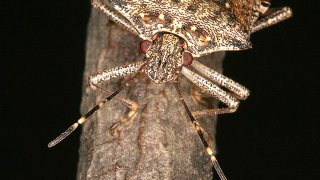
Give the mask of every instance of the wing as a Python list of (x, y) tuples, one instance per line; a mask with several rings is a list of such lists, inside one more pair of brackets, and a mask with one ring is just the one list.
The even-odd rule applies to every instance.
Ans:
[(250, 13), (255, 6), (256, 0), (182, 0), (107, 0), (107, 3), (129, 20), (139, 33), (141, 38), (146, 39), (150, 39), (156, 32), (163, 31), (173, 33), (185, 39), (189, 46), (188, 50), (196, 56), (199, 56), (217, 51), (232, 50), (238, 50), (250, 48), (251, 44), (249, 40), (252, 21), (254, 21), (249, 18), (253, 17)]

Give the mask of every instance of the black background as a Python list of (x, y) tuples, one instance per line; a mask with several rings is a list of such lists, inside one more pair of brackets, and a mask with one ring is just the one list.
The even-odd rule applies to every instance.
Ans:
[[(73, 120), (78, 117), (81, 95), (82, 74), (84, 66), (86, 28), (91, 6), (88, 1), (34, 1), (15, 2), (1, 2), (1, 47), (0, 51), (1, 73), (1, 100), (1, 124), (0, 173), (1, 179), (75, 179), (78, 156), (79, 137), (80, 131), (78, 131), (64, 143), (52, 149), (47, 149), (47, 143)], [(229, 179), (320, 179), (320, 163), (318, 147), (319, 141), (318, 131), (319, 109), (319, 50), (319, 31), (316, 5), (317, 1), (304, 1), (274, 0), (272, 6), (277, 7), (288, 5), (294, 10), (294, 17), (285, 22), (252, 35), (253, 49), (240, 52), (229, 52), (224, 62), (224, 73), (228, 76), (249, 88), (252, 92), (250, 97), (241, 103), (237, 113), (219, 116), (218, 132), (219, 160)]]

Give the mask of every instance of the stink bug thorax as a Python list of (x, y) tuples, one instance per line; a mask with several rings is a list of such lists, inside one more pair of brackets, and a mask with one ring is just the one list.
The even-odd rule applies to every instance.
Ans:
[(153, 42), (150, 48), (146, 51), (147, 67), (147, 73), (150, 78), (156, 83), (162, 83), (174, 80), (179, 73), (183, 64), (183, 53), (185, 44), (184, 40), (176, 35), (169, 33), (157, 33), (153, 38)]

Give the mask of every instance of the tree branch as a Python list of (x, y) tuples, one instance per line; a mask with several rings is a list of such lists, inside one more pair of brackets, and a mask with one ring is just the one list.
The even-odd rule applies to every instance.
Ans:
[[(158, 85), (154, 84), (146, 75), (138, 79), (127, 89), (122, 92), (121, 96), (128, 98), (137, 102), (139, 106), (137, 117), (131, 123), (127, 123), (117, 129), (114, 134), (110, 134), (110, 126), (127, 116), (129, 109), (115, 99), (109, 102), (88, 121), (84, 125), (81, 140), (80, 155), (77, 179), (81, 180), (86, 179), (206, 179), (212, 179), (212, 166), (208, 157), (204, 151), (203, 146), (177, 96), (173, 83)], [(87, 77), (107, 69), (122, 65), (128, 64), (135, 61), (138, 53), (140, 39), (136, 36), (126, 32), (110, 21), (103, 15), (93, 10), (90, 20), (88, 30), (86, 63), (84, 77), (83, 97), (81, 107), (83, 114), (106, 96), (95, 92), (88, 87)], [(221, 72), (224, 53), (218, 53), (200, 58), (201, 62)], [(180, 84), (188, 105), (193, 111), (204, 107), (196, 103), (191, 99), (190, 92), (193, 86), (181, 76)], [(216, 121), (216, 117), (207, 117), (199, 122), (214, 138)], [(107, 89), (114, 91), (121, 81), (109, 83)], [(213, 137), (214, 148), (215, 142)]]

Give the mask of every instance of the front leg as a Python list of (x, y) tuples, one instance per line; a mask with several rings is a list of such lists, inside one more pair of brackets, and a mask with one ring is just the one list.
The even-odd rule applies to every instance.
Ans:
[(100, 0), (91, 0), (92, 6), (97, 9), (104, 13), (106, 15), (113, 21), (125, 29), (131, 32), (136, 35), (139, 35), (138, 31), (137, 31), (127, 19), (120, 14), (110, 8)]

